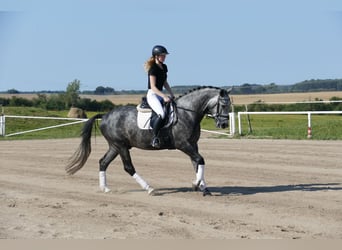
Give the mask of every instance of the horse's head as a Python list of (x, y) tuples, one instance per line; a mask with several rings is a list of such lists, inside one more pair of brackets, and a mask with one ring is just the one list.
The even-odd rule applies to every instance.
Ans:
[(220, 91), (218, 95), (210, 99), (210, 100), (207, 107), (208, 109), (208, 114), (210, 114), (215, 120), (216, 127), (220, 128), (224, 128), (223, 129), (228, 127), (229, 113), (230, 106), (231, 102), (230, 99), (229, 94), (231, 91), (231, 89), (227, 90), (223, 89), (220, 89)]

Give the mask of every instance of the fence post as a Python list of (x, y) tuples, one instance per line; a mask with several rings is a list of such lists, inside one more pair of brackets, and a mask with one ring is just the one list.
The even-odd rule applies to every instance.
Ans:
[(5, 116), (6, 115), (2, 114), (0, 116), (0, 135), (5, 136)]
[(235, 114), (236, 113), (233, 112), (229, 113), (230, 127), (230, 133), (233, 137), (234, 136), (236, 131), (234, 130), (236, 130), (235, 127)]
[(311, 112), (308, 112), (308, 125), (307, 138), (310, 139), (312, 138), (312, 134), (311, 121)]
[(238, 112), (238, 123), (239, 135), (243, 134), (242, 133), (241, 117), (241, 113), (239, 112)]

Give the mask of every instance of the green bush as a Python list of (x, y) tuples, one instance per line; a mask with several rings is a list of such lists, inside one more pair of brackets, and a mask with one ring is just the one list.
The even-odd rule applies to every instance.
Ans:
[[(43, 94), (37, 94), (37, 97), (32, 99), (32, 100), (20, 97), (13, 96), (10, 98), (0, 98), (0, 105), (7, 107), (35, 107), (44, 109), (49, 110), (64, 110), (69, 107), (66, 107), (65, 96), (62, 92), (59, 94), (53, 94), (49, 95)], [(104, 100), (99, 102), (95, 100), (92, 100), (88, 98), (81, 98), (76, 102), (75, 106), (87, 111), (106, 112), (116, 107), (112, 102), (108, 100)]]

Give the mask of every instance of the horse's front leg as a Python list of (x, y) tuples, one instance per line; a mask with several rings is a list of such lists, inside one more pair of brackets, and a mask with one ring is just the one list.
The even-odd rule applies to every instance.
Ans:
[(182, 149), (181, 150), (185, 153), (190, 156), (192, 164), (193, 164), (196, 175), (195, 179), (192, 183), (192, 187), (194, 191), (198, 191), (199, 190), (203, 192), (203, 196), (210, 195), (211, 195), (211, 193), (207, 187), (204, 176), (205, 170), (205, 163), (204, 159), (198, 152), (198, 147), (197, 145), (193, 146), (189, 145), (188, 146)]
[(194, 191), (196, 191), (200, 190), (203, 192), (203, 196), (210, 195), (211, 195), (211, 193), (207, 187), (204, 176), (204, 172), (205, 166), (204, 164), (198, 164), (197, 167), (196, 174), (196, 178), (194, 182), (192, 183), (192, 187)]

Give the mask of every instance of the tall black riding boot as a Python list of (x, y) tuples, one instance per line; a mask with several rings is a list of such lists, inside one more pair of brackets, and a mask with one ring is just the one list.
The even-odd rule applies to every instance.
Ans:
[(163, 120), (161, 116), (159, 115), (154, 122), (153, 127), (153, 134), (154, 136), (152, 142), (152, 146), (155, 148), (160, 148), (160, 141), (158, 137), (159, 133), (160, 130), (163, 124)]

